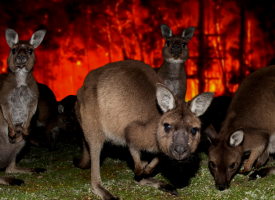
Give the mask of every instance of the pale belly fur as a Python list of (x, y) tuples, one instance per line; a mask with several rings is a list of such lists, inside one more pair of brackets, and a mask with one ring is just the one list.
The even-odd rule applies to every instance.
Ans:
[(32, 93), (31, 92), (27, 86), (23, 85), (22, 86), (14, 88), (9, 98), (9, 100), (10, 110), (12, 123), (15, 125), (22, 123), (25, 124), (27, 120), (29, 107), (28, 109), (28, 107), (33, 97)]
[(273, 154), (274, 152), (275, 154), (275, 133), (274, 133), (270, 136), (269, 140), (268, 149), (269, 153)]

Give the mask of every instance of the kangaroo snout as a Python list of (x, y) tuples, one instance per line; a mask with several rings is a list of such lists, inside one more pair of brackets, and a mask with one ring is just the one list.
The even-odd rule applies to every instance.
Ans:
[(182, 53), (182, 48), (180, 44), (176, 43), (177, 44), (173, 44), (171, 48), (171, 54), (175, 54), (178, 55)]
[(216, 183), (216, 188), (221, 191), (225, 190), (226, 188), (227, 190), (229, 185), (227, 184), (223, 184), (217, 185)]
[(28, 60), (26, 54), (20, 53), (22, 54), (20, 54), (15, 58), (16, 64), (18, 68), (23, 68), (24, 67), (23, 64), (27, 63)]
[(174, 152), (175, 152), (180, 155), (184, 154), (186, 151), (187, 153), (187, 151), (183, 145), (176, 145), (174, 148)]

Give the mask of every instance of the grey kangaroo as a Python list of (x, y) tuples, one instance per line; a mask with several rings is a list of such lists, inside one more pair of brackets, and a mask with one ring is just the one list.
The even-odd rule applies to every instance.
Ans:
[[(34, 173), (45, 172), (45, 169), (37, 168), (30, 168), (16, 167), (15, 159), (17, 155), (24, 146), (25, 142), (24, 138), (28, 137), (30, 130), (30, 122), (32, 117), (36, 110), (38, 97), (39, 94), (36, 82), (32, 72), (35, 59), (34, 49), (41, 43), (46, 32), (45, 30), (41, 30), (34, 33), (28, 41), (23, 41), (19, 40), (18, 35), (13, 29), (6, 29), (5, 32), (7, 42), (10, 47), (10, 53), (7, 61), (8, 65), (8, 74), (3, 75), (1, 76), (0, 93), (0, 104), (1, 108), (0, 117), (0, 168), (6, 168), (6, 173)], [(20, 185), (25, 183), (22, 180), (6, 177), (0, 177), (0, 184), (9, 185)]]
[(190, 27), (186, 28), (180, 36), (175, 36), (169, 26), (162, 24), (161, 27), (161, 33), (165, 40), (165, 44), (162, 50), (163, 59), (164, 59), (163, 63), (160, 68), (156, 69), (158, 75), (163, 79), (165, 84), (174, 94), (178, 98), (179, 103), (185, 103), (185, 98), (187, 87), (186, 73), (184, 67), (184, 62), (188, 59), (189, 55), (189, 50), (188, 52), (187, 44), (193, 36), (195, 29), (194, 27)]
[[(242, 83), (235, 94), (229, 106), (226, 116), (218, 135), (214, 128), (210, 126), (206, 131), (206, 132), (211, 143), (209, 150), (209, 167), (214, 176), (217, 189), (222, 190), (227, 189), (234, 174), (238, 172), (242, 163), (243, 154), (250, 153), (249, 157), (240, 173), (245, 174), (251, 171), (254, 164), (256, 161), (255, 168), (261, 167), (267, 160), (270, 154), (275, 153), (275, 125), (274, 121), (275, 115), (275, 95), (274, 91), (275, 85), (275, 65), (259, 69), (247, 77)], [(263, 170), (258, 173), (264, 172), (264, 174), (274, 173), (274, 167), (265, 171)], [(256, 178), (257, 173), (255, 173), (250, 179)]]
[(163, 181), (147, 177), (158, 163), (160, 158), (155, 157), (148, 165), (140, 160), (141, 151), (145, 151), (158, 154), (163, 153), (167, 155), (172, 159), (181, 160), (186, 158), (197, 149), (200, 138), (200, 131), (201, 123), (198, 117), (203, 114), (212, 101), (214, 94), (209, 92), (203, 93), (195, 97), (187, 104), (180, 104), (177, 99), (173, 94), (164, 84), (162, 80), (154, 71), (150, 66), (139, 61), (127, 60), (108, 64), (100, 68), (91, 71), (86, 77), (83, 86), (77, 91), (76, 113), (83, 131), (88, 148), (84, 144), (82, 159), (78, 160), (74, 160), (75, 165), (81, 168), (86, 168), (91, 165), (91, 183), (92, 191), (103, 199), (118, 199), (103, 187), (100, 174), (100, 153), (105, 141), (108, 141), (116, 145), (128, 146), (135, 164), (134, 170), (136, 183), (151, 186), (171, 193), (177, 195), (176, 189)]

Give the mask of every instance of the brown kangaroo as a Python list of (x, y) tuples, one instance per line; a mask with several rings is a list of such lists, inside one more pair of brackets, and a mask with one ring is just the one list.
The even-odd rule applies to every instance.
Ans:
[(163, 63), (160, 68), (156, 69), (158, 75), (163, 79), (165, 84), (174, 94), (178, 98), (179, 103), (185, 103), (185, 98), (187, 87), (186, 73), (184, 67), (184, 62), (188, 59), (189, 55), (189, 50), (188, 52), (187, 44), (193, 36), (195, 29), (194, 27), (190, 27), (186, 28), (180, 36), (175, 36), (169, 26), (162, 24), (161, 27), (161, 31), (162, 35), (166, 41), (164, 46), (162, 50), (163, 59), (164, 59)]
[[(19, 41), (17, 33), (11, 29), (6, 29), (5, 32), (7, 42), (10, 47), (10, 51), (8, 59), (8, 74), (2, 76), (0, 92), (0, 104), (1, 108), (0, 117), (0, 168), (6, 168), (6, 173), (34, 173), (45, 172), (45, 169), (16, 167), (15, 159), (17, 155), (24, 146), (25, 144), (25, 138), (29, 135), (31, 119), (35, 112), (37, 107), (38, 96), (39, 94), (36, 82), (32, 72), (35, 59), (34, 49), (41, 43), (45, 35), (46, 31), (42, 30), (35, 32), (28, 41)], [(22, 180), (6, 177), (0, 177), (0, 184), (9, 185), (20, 185), (25, 183)]]
[(82, 160), (74, 161), (75, 165), (81, 168), (85, 168), (91, 164), (91, 183), (92, 191), (103, 199), (118, 199), (103, 187), (100, 175), (100, 153), (104, 142), (107, 141), (117, 145), (128, 146), (135, 164), (135, 179), (138, 184), (151, 186), (171, 193), (177, 195), (177, 192), (175, 188), (162, 181), (147, 177), (158, 163), (160, 158), (156, 157), (147, 165), (140, 160), (141, 151), (145, 151), (158, 154), (163, 153), (167, 155), (172, 159), (181, 160), (186, 158), (197, 149), (200, 138), (200, 128), (201, 124), (198, 116), (202, 115), (212, 101), (214, 94), (209, 92), (199, 95), (194, 98), (187, 104), (180, 104), (171, 91), (164, 85), (161, 79), (150, 66), (139, 61), (129, 60), (109, 64), (91, 71), (85, 79), (83, 86), (79, 89), (77, 93), (76, 114), (83, 130), (88, 149), (84, 144)]
[(59, 133), (58, 118), (59, 114), (57, 108), (57, 102), (54, 94), (50, 88), (46, 85), (40, 83), (36, 83), (38, 84), (39, 93), (39, 97), (38, 101), (37, 110), (35, 114), (35, 125), (38, 127), (43, 127), (43, 131), (45, 132), (46, 138), (46, 143), (49, 150), (52, 150), (56, 148), (56, 140)]
[(61, 128), (68, 132), (71, 132), (76, 131), (77, 121), (75, 114), (75, 108), (74, 110), (75, 103), (77, 99), (75, 95), (70, 95), (66, 97), (59, 102), (58, 103), (58, 110), (59, 114), (58, 123), (59, 123)]
[(240, 86), (234, 96), (227, 111), (226, 118), (222, 125), (220, 132), (217, 134), (213, 127), (209, 127), (206, 132), (211, 143), (209, 150), (209, 167), (214, 176), (217, 189), (222, 190), (227, 189), (234, 174), (238, 172), (242, 162), (243, 155), (247, 153), (251, 153), (241, 173), (245, 174), (251, 171), (253, 164), (256, 162), (255, 168), (258, 168), (266, 162), (270, 153), (275, 153), (275, 126), (274, 122), (275, 114), (275, 102), (274, 104), (275, 95), (274, 91), (275, 85), (275, 64), (258, 70), (247, 77)]
[(59, 119), (59, 124), (62, 124), (63, 129), (63, 133), (65, 133), (65, 138), (64, 138), (67, 142), (80, 144), (81, 146), (82, 142), (83, 134), (75, 113), (75, 108), (76, 99), (77, 101), (76, 95), (71, 95), (67, 96), (59, 102), (58, 103)]
[[(43, 131), (45, 132), (46, 138), (46, 142), (47, 146), (50, 151), (56, 149), (56, 145), (57, 139), (61, 130), (72, 131), (74, 125), (75, 119), (72, 114), (74, 109), (74, 105), (76, 100), (76, 96), (72, 95), (75, 98), (68, 98), (68, 100), (72, 99), (73, 101), (68, 109), (68, 102), (65, 100), (60, 102), (64, 103), (57, 102), (54, 94), (52, 90), (46, 85), (37, 82), (39, 91), (39, 97), (38, 101), (37, 110), (35, 114), (35, 127), (43, 127)], [(68, 111), (71, 107), (71, 111), (69, 113)], [(66, 111), (64, 110), (65, 108), (66, 105)], [(39, 142), (38, 145), (39, 147)]]

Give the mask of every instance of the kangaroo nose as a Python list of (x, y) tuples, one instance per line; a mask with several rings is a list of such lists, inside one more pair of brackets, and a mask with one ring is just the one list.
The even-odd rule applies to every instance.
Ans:
[(187, 151), (185, 150), (184, 146), (180, 145), (176, 145), (174, 149), (174, 151), (178, 153), (180, 155), (181, 155)]
[(228, 188), (228, 186), (226, 185), (216, 185), (216, 188), (221, 191), (222, 191)]
[(25, 64), (27, 61), (27, 56), (24, 54), (19, 54), (16, 58), (16, 63), (19, 64)]
[(177, 44), (173, 44), (173, 45), (171, 49), (171, 53), (174, 54), (180, 54), (182, 51), (181, 45)]

